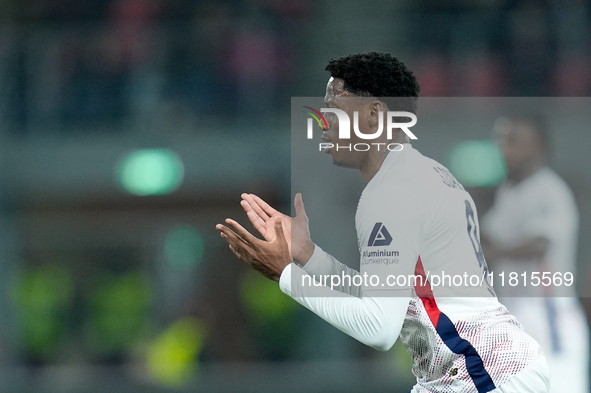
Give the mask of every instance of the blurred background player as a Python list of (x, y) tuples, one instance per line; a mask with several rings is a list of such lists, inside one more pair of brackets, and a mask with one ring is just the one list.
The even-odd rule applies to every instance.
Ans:
[[(503, 270), (506, 276), (512, 272), (548, 272), (576, 273), (576, 245), (578, 226), (578, 212), (572, 192), (564, 181), (551, 169), (545, 165), (549, 146), (546, 125), (542, 117), (527, 114), (498, 119), (493, 132), (505, 161), (507, 178), (496, 191), (493, 206), (482, 219), (483, 246), (486, 258), (496, 276)], [(573, 286), (556, 288), (520, 284), (514, 287), (507, 285), (501, 286), (497, 280), (495, 288), (502, 301), (544, 349), (551, 371), (551, 392), (588, 393), (588, 327)]]

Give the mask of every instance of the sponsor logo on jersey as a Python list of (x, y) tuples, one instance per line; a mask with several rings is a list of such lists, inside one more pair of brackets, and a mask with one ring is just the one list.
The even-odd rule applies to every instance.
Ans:
[(399, 251), (385, 248), (376, 248), (379, 247), (386, 247), (391, 245), (393, 239), (391, 235), (384, 224), (378, 221), (374, 226), (371, 232), (367, 246), (370, 247), (376, 247), (371, 250), (363, 250), (361, 261), (361, 265), (390, 265), (399, 263), (399, 258), (400, 254)]
[(379, 246), (387, 246), (391, 244), (392, 240), (392, 236), (391, 236), (383, 223), (377, 222), (374, 227), (369, 238), (368, 247)]

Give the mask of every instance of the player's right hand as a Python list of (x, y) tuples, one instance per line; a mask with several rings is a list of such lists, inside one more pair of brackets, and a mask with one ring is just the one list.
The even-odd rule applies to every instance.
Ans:
[(309, 226), (309, 221), (305, 211), (301, 193), (296, 194), (294, 203), (296, 214), (293, 218), (277, 211), (259, 197), (253, 194), (247, 194), (245, 193), (241, 195), (242, 199), (241, 204), (254, 228), (269, 242), (275, 241), (276, 235), (274, 227), (275, 218), (281, 219), (284, 233), (293, 260), (303, 265), (309, 260), (313, 253), (315, 247), (310, 237)]

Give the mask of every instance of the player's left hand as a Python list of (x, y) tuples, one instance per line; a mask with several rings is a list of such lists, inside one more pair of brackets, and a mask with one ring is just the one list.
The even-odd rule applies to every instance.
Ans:
[(225, 220), (227, 225), (217, 224), (216, 227), (220, 232), (221, 237), (228, 242), (230, 250), (241, 260), (268, 278), (278, 282), (283, 270), (291, 261), (290, 251), (284, 234), (282, 220), (278, 218), (274, 220), (275, 239), (272, 241), (267, 241), (256, 238), (238, 223), (230, 218)]

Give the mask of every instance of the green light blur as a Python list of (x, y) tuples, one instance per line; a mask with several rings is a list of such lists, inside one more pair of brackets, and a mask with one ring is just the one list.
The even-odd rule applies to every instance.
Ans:
[(292, 299), (279, 290), (276, 283), (253, 271), (249, 271), (244, 278), (242, 285), (242, 297), (248, 310), (255, 319), (268, 322), (275, 321), (289, 321), (288, 317), (292, 315), (297, 309), (297, 303)]
[(178, 387), (186, 384), (197, 371), (197, 358), (204, 344), (206, 331), (205, 327), (197, 318), (191, 317), (185, 317), (175, 322), (157, 337), (148, 350), (147, 359), (147, 368), (154, 379), (164, 385)]
[(40, 355), (49, 355), (56, 351), (64, 340), (66, 333), (65, 322), (66, 314), (72, 298), (73, 290), (73, 282), (70, 273), (65, 269), (55, 266), (48, 266), (29, 270), (17, 279), (13, 288), (12, 297), (18, 306), (17, 313), (17, 318), (19, 325), (19, 335), (22, 343), (28, 351)]
[(493, 186), (501, 182), (506, 177), (504, 162), (502, 155), (498, 147), (494, 141), (488, 140), (474, 140), (462, 142), (455, 146), (450, 152), (447, 159), (446, 165), (462, 185), (470, 187), (482, 187)]
[(182, 182), (184, 175), (183, 165), (177, 154), (170, 150), (166, 149), (139, 149), (131, 152), (122, 159), (117, 168), (116, 175), (118, 182), (123, 189), (135, 195), (143, 196), (154, 195), (165, 195), (175, 190)]
[(90, 324), (87, 331), (90, 342), (97, 352), (108, 353), (126, 350), (133, 345), (148, 327), (148, 319), (153, 297), (153, 291), (148, 279), (138, 272), (131, 272), (122, 276), (106, 277), (92, 291), (90, 301)]
[(204, 242), (201, 235), (196, 229), (189, 225), (179, 225), (171, 230), (166, 237), (164, 247), (164, 254), (166, 259), (169, 264), (176, 268), (184, 270), (190, 270), (200, 263), (203, 256), (204, 248)]

